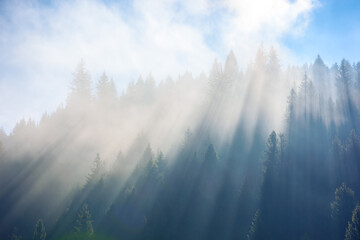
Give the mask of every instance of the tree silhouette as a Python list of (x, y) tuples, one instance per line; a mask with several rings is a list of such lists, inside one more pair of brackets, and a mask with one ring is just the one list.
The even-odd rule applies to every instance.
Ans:
[(102, 178), (105, 170), (104, 167), (104, 163), (101, 159), (99, 153), (97, 153), (97, 154), (92, 165), (90, 174), (88, 175), (87, 179), (87, 183), (90, 184), (95, 183)]
[(75, 223), (75, 227), (74, 228), (76, 233), (88, 235), (86, 236), (90, 237), (92, 236), (94, 232), (92, 224), (91, 215), (90, 211), (88, 210), (88, 206), (85, 202), (82, 207), (79, 211), (77, 217), (77, 219)]
[(332, 218), (336, 223), (338, 227), (338, 234), (343, 237), (343, 234), (347, 225), (348, 220), (350, 220), (353, 208), (354, 208), (355, 204), (354, 191), (348, 187), (347, 187), (345, 183), (343, 183), (338, 187), (335, 192), (335, 200), (330, 204), (331, 210), (331, 216)]
[(81, 61), (78, 65), (75, 72), (73, 74), (74, 78), (72, 82), (71, 83), (71, 92), (69, 96), (68, 101), (71, 105), (75, 104), (76, 107), (79, 104), (83, 104), (90, 101), (91, 97), (91, 81), (90, 76), (86, 70), (85, 69), (85, 64), (83, 60), (81, 60)]
[(18, 229), (19, 228), (14, 227), (10, 236), (9, 237), (10, 240), (21, 240), (22, 238), (22, 237)]
[(35, 227), (34, 233), (33, 236), (33, 240), (45, 240), (46, 238), (46, 233), (44, 224), (42, 219), (39, 219), (36, 224)]
[(358, 204), (353, 210), (351, 222), (349, 220), (348, 224), (348, 228), (346, 229), (345, 240), (356, 240), (360, 239), (360, 207)]
[(117, 98), (117, 95), (115, 86), (113, 80), (109, 80), (109, 79), (104, 71), (97, 85), (97, 97), (101, 104), (105, 104), (107, 105), (114, 104)]
[(260, 210), (257, 210), (253, 218), (250, 226), (249, 233), (247, 235), (247, 239), (249, 240), (253, 240), (257, 239), (257, 235), (259, 231), (258, 227), (259, 223), (260, 214)]

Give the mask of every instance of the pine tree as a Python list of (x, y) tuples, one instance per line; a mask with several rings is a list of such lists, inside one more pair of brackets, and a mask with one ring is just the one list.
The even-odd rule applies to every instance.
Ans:
[(235, 80), (236, 81), (239, 76), (239, 70), (236, 58), (234, 53), (233, 52), (231, 50), (227, 57), (224, 67), (224, 80), (226, 85), (228, 85), (225, 87), (232, 87), (232, 86)]
[(345, 183), (342, 183), (341, 186), (336, 189), (335, 193), (335, 197), (334, 201), (330, 204), (331, 210), (331, 216), (333, 220), (334, 220), (338, 227), (338, 233), (340, 236), (344, 236), (344, 231), (347, 225), (348, 220), (350, 220), (353, 208), (354, 208), (355, 204), (354, 191), (348, 187), (347, 187)]
[[(313, 71), (313, 75), (315, 83), (316, 82), (320, 82), (320, 83), (326, 80), (325, 78), (327, 77), (327, 68), (319, 54), (317, 57), (314, 63), (312, 71)], [(322, 85), (317, 85), (320, 86)]]
[(36, 224), (35, 227), (34, 233), (33, 236), (33, 240), (45, 240), (46, 238), (46, 233), (44, 224), (42, 219), (39, 219)]
[(358, 204), (354, 209), (352, 215), (352, 219), (351, 223), (349, 220), (347, 230), (346, 228), (345, 240), (356, 240), (360, 239), (360, 207)]
[(93, 164), (91, 168), (91, 172), (88, 176), (87, 179), (87, 183), (94, 183), (101, 179), (103, 177), (104, 171), (104, 163), (101, 159), (99, 154), (98, 152), (94, 160)]
[(216, 166), (218, 159), (217, 155), (214, 148), (213, 144), (210, 144), (206, 152), (205, 156), (204, 165), (206, 169), (210, 170), (214, 170)]
[[(261, 192), (260, 208), (258, 213), (254, 218), (253, 222), (254, 222), (253, 232), (249, 232), (250, 239), (277, 239), (277, 233), (278, 228), (277, 221), (272, 221), (272, 219), (279, 219), (279, 213), (275, 210), (279, 207), (278, 188), (279, 158), (280, 153), (279, 146), (279, 140), (277, 135), (274, 130), (269, 136), (267, 142), (267, 149), (265, 152), (265, 168), (263, 182)], [(256, 225), (256, 231), (254, 230)]]
[(351, 122), (355, 121), (354, 116), (355, 118), (355, 107), (351, 97), (351, 95), (353, 84), (352, 79), (353, 81), (353, 69), (350, 64), (347, 60), (343, 59), (339, 67), (339, 73), (336, 79), (337, 81), (337, 85), (338, 95), (340, 102), (340, 106), (342, 109), (343, 113), (347, 119)]
[(265, 45), (261, 44), (257, 51), (255, 59), (255, 64), (256, 70), (261, 71), (259, 72), (264, 72), (266, 70), (267, 62), (267, 58), (265, 52), (264, 46)]
[(279, 75), (281, 68), (280, 70), (280, 65), (278, 56), (274, 48), (272, 47), (270, 50), (269, 54), (269, 58), (268, 69), (269, 73), (274, 77), (278, 77), (278, 73)]
[(143, 153), (143, 155), (140, 161), (140, 164), (147, 164), (148, 162), (153, 160), (153, 154), (150, 144), (147, 144), (146, 148)]
[(14, 227), (10, 236), (9, 237), (10, 240), (21, 240), (22, 238), (22, 237), (18, 229), (19, 228)]
[(247, 235), (247, 239), (249, 240), (253, 240), (257, 239), (257, 235), (259, 230), (258, 229), (259, 222), (260, 216), (260, 210), (257, 210), (253, 218), (250, 226), (249, 233)]
[(348, 92), (352, 82), (352, 78), (353, 72), (352, 74), (352, 69), (351, 65), (347, 60), (343, 59), (339, 67), (339, 75), (337, 79), (339, 83), (340, 85), (341, 83), (341, 90), (345, 91), (347, 94)]
[(69, 101), (72, 103), (82, 104), (87, 101), (91, 100), (91, 82), (90, 75), (86, 72), (85, 68), (85, 64), (82, 60), (78, 65), (76, 70), (73, 74), (74, 78), (71, 84), (71, 93), (69, 96)]
[(313, 114), (314, 107), (315, 103), (315, 88), (312, 82), (309, 78), (307, 73), (305, 71), (303, 79), (300, 86), (299, 92), (299, 96), (300, 102), (302, 105), (304, 113), (304, 117), (305, 121), (308, 121), (311, 114)]
[(356, 158), (358, 158), (360, 155), (360, 140), (354, 129), (350, 132), (348, 139), (347, 138), (346, 150), (350, 155), (351, 153), (351, 157)]
[(159, 173), (159, 177), (164, 178), (164, 175), (166, 171), (167, 167), (167, 163), (165, 159), (164, 154), (163, 155), (162, 151), (159, 151), (156, 162), (157, 168)]
[(278, 138), (274, 130), (269, 136), (268, 140), (267, 141), (267, 149), (265, 153), (266, 153), (266, 160), (265, 164), (267, 169), (268, 170), (277, 164), (278, 164), (279, 158), (279, 153)]
[(74, 229), (75, 229), (75, 232), (80, 234), (84, 234), (90, 237), (91, 236), (92, 236), (94, 232), (92, 224), (91, 215), (90, 211), (88, 210), (88, 206), (85, 202), (78, 213), (78, 214)]
[(117, 95), (115, 85), (112, 79), (109, 80), (109, 79), (104, 71), (97, 85), (97, 97), (101, 104), (114, 105), (115, 102), (117, 98)]
[(355, 79), (356, 80), (355, 83), (357, 88), (360, 89), (360, 62), (358, 62), (355, 67), (356, 74)]
[(183, 140), (182, 145), (183, 148), (191, 146), (191, 145), (193, 138), (193, 134), (189, 128), (185, 131)]
[(98, 99), (101, 101), (105, 101), (107, 99), (108, 93), (109, 84), (109, 80), (105, 72), (104, 71), (97, 85), (97, 91)]
[(209, 94), (213, 101), (215, 101), (219, 99), (224, 91), (224, 84), (222, 81), (223, 77), (223, 73), (221, 64), (215, 59), (210, 73), (209, 80)]
[(296, 118), (296, 93), (294, 89), (291, 89), (290, 94), (288, 97), (288, 101), (287, 114), (287, 120), (286, 118), (287, 124), (287, 128), (289, 139), (292, 135), (292, 133), (294, 130), (292, 126), (294, 125)]

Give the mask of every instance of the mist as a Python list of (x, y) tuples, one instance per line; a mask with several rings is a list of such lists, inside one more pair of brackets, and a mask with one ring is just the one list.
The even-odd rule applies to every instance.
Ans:
[[(274, 141), (279, 148), (276, 158), (290, 157), (294, 154), (295, 159), (304, 154), (312, 158), (317, 156), (308, 144), (320, 138), (327, 139), (320, 148), (330, 147), (333, 138), (345, 139), (352, 128), (357, 134), (359, 106), (357, 98), (359, 82), (357, 65), (352, 66), (345, 60), (328, 68), (319, 55), (311, 65), (285, 67), (280, 65), (275, 48), (266, 49), (262, 44), (247, 68), (240, 69), (234, 52), (230, 51), (224, 64), (215, 59), (210, 71), (196, 76), (188, 72), (175, 79), (169, 77), (163, 81), (157, 81), (150, 75), (131, 81), (126, 89), (119, 95), (113, 79), (104, 72), (99, 79), (92, 79), (83, 60), (75, 68), (66, 101), (52, 113), (44, 113), (40, 120), (23, 119), (18, 122), (10, 134), (1, 133), (1, 193), (3, 204), (1, 215), (4, 236), (9, 235), (13, 226), (22, 227), (25, 234), (29, 234), (36, 218), (42, 218), (46, 223), (52, 238), (58, 238), (64, 234), (71, 233), (71, 225), (77, 209), (92, 201), (96, 227), (109, 234), (140, 238), (149, 231), (146, 219), (155, 213), (147, 212), (158, 204), (157, 195), (176, 184), (182, 181), (179, 174), (192, 164), (190, 175), (185, 189), (191, 205), (201, 200), (202, 210), (190, 211), (184, 234), (185, 238), (201, 238), (207, 236), (213, 213), (217, 214), (219, 195), (228, 201), (227, 225), (237, 222), (234, 211), (245, 206), (237, 206), (236, 202), (242, 200), (233, 191), (240, 191), (240, 196), (249, 183), (253, 188), (250, 193), (247, 212), (253, 212), (264, 203), (255, 196), (262, 196), (269, 170), (261, 177), (263, 169), (269, 168), (268, 154)], [(108, 220), (113, 208), (137, 204), (137, 210), (123, 210), (126, 218), (139, 214), (145, 219), (129, 220), (131, 224), (139, 224), (139, 233), (122, 232), (101, 224)], [(251, 223), (249, 217), (239, 232), (240, 236), (247, 236), (246, 225)], [(148, 179), (152, 174), (156, 174), (154, 185), (146, 187)], [(230, 237), (235, 235), (220, 229), (218, 234)], [(144, 196), (133, 202), (129, 200), (136, 193)], [(326, 163), (328, 171), (337, 164), (331, 161)], [(298, 170), (288, 168), (288, 174)], [(93, 190), (105, 192), (101, 196)], [(302, 153), (299, 144), (305, 146)]]
[[(324, 60), (312, 47), (310, 52), (306, 42), (322, 34), (324, 14), (320, 8), (329, 10), (323, 2), (307, 0), (235, 1), (156, 1), (110, 2), (81, 0), (60, 2), (18, 1), (15, 5), (8, 1), (0, 3), (0, 62), (0, 124), (6, 130), (0, 129), (0, 239), (53, 239), (57, 240), (86, 239), (249, 239), (360, 239), (360, 63), (344, 50), (333, 63), (333, 53), (342, 46), (324, 52)], [(322, 43), (331, 48), (330, 39)], [(346, 38), (337, 33), (339, 42)]]

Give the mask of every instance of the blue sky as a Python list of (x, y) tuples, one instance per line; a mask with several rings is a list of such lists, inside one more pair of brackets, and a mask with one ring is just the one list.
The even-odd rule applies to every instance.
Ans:
[(229, 51), (233, 50), (238, 58), (239, 66), (244, 68), (253, 56), (260, 44), (264, 43), (267, 48), (274, 46), (279, 54), (282, 66), (312, 62), (319, 53), (327, 64), (332, 64), (346, 58), (352, 62), (360, 60), (360, 0), (330, 0), (326, 1), (302, 0), (164, 0), (148, 1), (144, 0), (124, 1), (105, 0), (45, 1), (6, 0), (0, 3), (0, 124), (9, 134), (17, 121), (24, 117), (39, 120), (43, 112), (53, 112), (60, 104), (64, 104), (68, 93), (73, 71), (79, 61), (83, 58), (95, 84), (103, 71), (113, 78), (120, 93), (130, 81), (136, 80), (139, 75), (146, 77), (149, 73), (159, 82), (169, 75), (174, 78), (185, 71), (191, 71), (196, 75), (202, 72), (208, 72), (215, 57), (223, 62)]
[(327, 64), (332, 64), (335, 62), (340, 62), (343, 57), (353, 62), (360, 60), (360, 1), (356, 0), (328, 0), (326, 1), (320, 1), (320, 6), (314, 9), (312, 13), (311, 21), (306, 29), (301, 36), (285, 36), (282, 40), (283, 44), (296, 54), (301, 61), (312, 61), (318, 53), (319, 53)]

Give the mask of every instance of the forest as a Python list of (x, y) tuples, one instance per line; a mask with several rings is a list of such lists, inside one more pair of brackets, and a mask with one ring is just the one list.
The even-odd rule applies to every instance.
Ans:
[(10, 134), (0, 130), (0, 239), (22, 240), (121, 239), (245, 239), (251, 240), (264, 239), (341, 239), (352, 240), (360, 238), (360, 63), (351, 63), (345, 59), (328, 67), (319, 55), (312, 63), (299, 66), (281, 64), (274, 48), (267, 50), (262, 45), (245, 69), (240, 69), (235, 54), (231, 50), (223, 64), (215, 60), (209, 72), (194, 76), (188, 71), (174, 79), (156, 80), (150, 75), (131, 82), (123, 93), (118, 93), (114, 80), (105, 73), (93, 82), (82, 60), (75, 69), (66, 101), (51, 113), (44, 113), (40, 120), (24, 119), (18, 122)]

